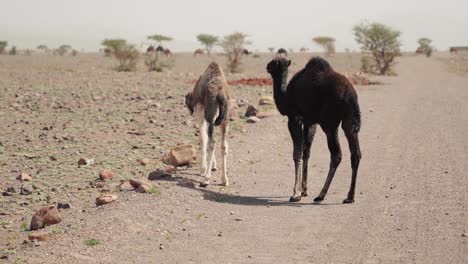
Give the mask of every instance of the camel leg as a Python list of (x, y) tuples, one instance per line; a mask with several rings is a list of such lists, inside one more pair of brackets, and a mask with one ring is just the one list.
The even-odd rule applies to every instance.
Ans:
[(337, 168), (341, 162), (342, 156), (341, 150), (338, 138), (338, 125), (330, 128), (325, 128), (324, 131), (326, 133), (328, 146), (331, 156), (330, 166), (327, 178), (325, 184), (320, 193), (319, 196), (314, 199), (315, 202), (319, 202), (323, 201), (327, 193), (334, 176)]
[(307, 183), (308, 179), (308, 163), (310, 155), (310, 151), (316, 130), (316, 124), (304, 124), (304, 129), (303, 133), (304, 135), (303, 162), (302, 183), (302, 189), (301, 196), (304, 197), (308, 196), (308, 191), (307, 193), (308, 185)]
[(344, 123), (343, 126), (344, 131), (347, 138), (351, 155), (352, 177), (350, 189), (347, 198), (342, 203), (353, 203), (354, 201), (355, 189), (358, 169), (361, 157), (360, 146), (359, 144), (358, 133), (355, 132), (352, 125), (348, 125)]
[(214, 150), (216, 142), (213, 133), (214, 128), (214, 124), (209, 122), (208, 127), (207, 134), (208, 138), (207, 151), (207, 162), (208, 166), (206, 169), (204, 182), (199, 186), (204, 187), (205, 187), (209, 184), (211, 177), (211, 167), (213, 163), (214, 154)]
[(228, 146), (227, 140), (229, 125), (229, 123), (225, 120), (221, 125), (221, 133), (222, 141), (221, 146), (222, 166), (222, 185), (227, 186), (229, 186), (229, 183), (227, 175), (227, 166)]
[(217, 171), (218, 169), (217, 167), (216, 156), (213, 156), (213, 160), (211, 168), (211, 171)]
[(288, 126), (293, 142), (293, 158), (295, 165), (295, 182), (294, 186), (293, 195), (289, 201), (292, 202), (297, 202), (301, 200), (302, 182), (302, 163), (303, 135), (302, 122), (294, 117), (290, 117), (288, 121)]
[(204, 117), (204, 111), (202, 107), (197, 107), (196, 112), (197, 119), (199, 124), (199, 129), (201, 148), (201, 161), (199, 170), (200, 176), (205, 177), (206, 173), (207, 163), (207, 146), (208, 140), (207, 127), (207, 123)]

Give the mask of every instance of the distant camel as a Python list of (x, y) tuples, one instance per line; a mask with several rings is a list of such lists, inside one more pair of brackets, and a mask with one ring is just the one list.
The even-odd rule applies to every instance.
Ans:
[(160, 45), (156, 48), (156, 52), (162, 52), (160, 53), (164, 52), (164, 47)]
[(287, 51), (285, 50), (287, 49), (281, 48), (279, 49), (278, 50), (276, 54), (277, 57), (287, 57), (288, 55)]
[(171, 49), (166, 48), (163, 50), (163, 54), (167, 57), (171, 57), (172, 55), (171, 51), (169, 50)]
[(457, 54), (458, 52), (458, 48), (454, 47), (450, 47), (450, 53), (453, 54)]
[(155, 47), (152, 45), (151, 45), (147, 48), (146, 52), (148, 53), (155, 52)]
[(222, 171), (222, 185), (228, 186), (229, 184), (226, 172), (226, 163), (228, 152), (227, 138), (229, 123), (228, 111), (229, 107), (230, 95), (228, 85), (226, 81), (225, 76), (221, 68), (216, 62), (212, 62), (198, 80), (192, 92), (186, 94), (186, 98), (185, 103), (191, 114), (196, 114), (199, 123), (202, 155), (200, 167), (200, 174), (204, 177), (204, 181), (199, 186), (206, 187), (210, 182), (212, 168), (216, 168), (216, 163), (214, 155), (215, 142), (214, 135), (214, 126), (220, 126), (222, 142), (221, 141)]
[(253, 53), (251, 52), (253, 51), (246, 50), (248, 49), (243, 49), (242, 53), (244, 53), (242, 54), (247, 56)]
[(199, 48), (200, 49), (196, 49), (194, 52), (194, 56), (200, 55), (204, 55), (204, 50)]
[(415, 52), (416, 55), (423, 55), (425, 53), (424, 48), (420, 47), (418, 47)]
[(295, 179), (294, 192), (289, 202), (299, 202), (302, 196), (307, 196), (308, 162), (310, 154), (310, 150), (315, 133), (317, 124), (319, 124), (326, 135), (331, 158), (330, 166), (326, 182), (315, 202), (320, 202), (324, 200), (337, 168), (341, 161), (342, 155), (338, 137), (338, 128), (341, 123), (349, 144), (351, 154), (352, 176), (351, 186), (347, 196), (343, 203), (354, 203), (356, 179), (361, 155), (358, 138), (361, 122), (361, 117), (357, 94), (352, 85), (346, 77), (334, 71), (327, 61), (319, 57), (315, 57), (309, 60), (305, 67), (293, 76), (288, 85), (286, 85), (288, 71), (291, 61), (280, 57), (272, 60), (267, 66), (267, 71), (271, 74), (273, 81), (273, 93), (276, 106), (280, 113), (288, 116), (288, 127), (294, 144), (293, 156), (295, 167)]

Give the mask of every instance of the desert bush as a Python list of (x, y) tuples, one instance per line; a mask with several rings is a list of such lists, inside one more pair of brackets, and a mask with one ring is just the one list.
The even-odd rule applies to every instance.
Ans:
[(431, 56), (433, 51), (433, 47), (431, 46), (432, 40), (428, 38), (420, 38), (418, 41), (419, 46), (419, 50), (420, 48), (426, 56), (426, 57), (430, 57)]
[(12, 46), (11, 50), (9, 51), (9, 55), (16, 55), (17, 54), (17, 50), (16, 46)]
[(0, 41), (0, 54), (3, 54), (4, 53), (7, 46), (8, 46), (8, 42), (6, 41)]
[(208, 55), (210, 55), (213, 47), (218, 41), (218, 37), (213, 35), (207, 34), (199, 34), (198, 36), (197, 34), (197, 39), (201, 44), (205, 46), (205, 49)]
[(125, 39), (115, 38), (117, 39), (106, 39), (100, 43), (105, 46), (114, 56), (117, 60), (119, 64), (116, 68), (117, 71), (135, 71), (139, 56), (139, 53), (135, 46), (136, 45), (128, 44)]
[(75, 49), (73, 49), (71, 53), (73, 57), (74, 56), (77, 56), (78, 55), (78, 51)]
[(374, 62), (367, 61), (370, 65), (361, 68), (367, 68), (368, 72), (369, 73), (384, 75), (394, 74), (392, 67), (395, 63), (395, 58), (400, 55), (400, 45), (401, 47), (400, 38), (401, 32), (393, 29), (386, 25), (378, 23), (364, 23), (357, 25), (353, 28), (355, 39), (361, 46), (361, 50), (365, 53), (365, 56), (370, 56), (373, 58)]
[(69, 52), (72, 48), (70, 45), (65, 44), (63, 45), (62, 45), (58, 48), (55, 50), (55, 54), (57, 54), (61, 56), (63, 56)]
[(325, 36), (319, 36), (312, 39), (317, 45), (321, 46), (324, 50), (326, 55), (328, 56), (332, 56), (335, 52), (335, 39), (331, 37)]
[(305, 47), (301, 47), (300, 50), (300, 52), (307, 52), (308, 50), (309, 49)]
[(241, 62), (243, 53), (245, 48), (244, 46), (250, 44), (251, 42), (247, 40), (247, 35), (243, 33), (239, 32), (235, 32), (231, 34), (224, 37), (220, 44), (223, 49), (228, 61), (227, 67), (231, 73), (237, 73), (241, 72)]
[(275, 48), (273, 47), (269, 47), (268, 49), (270, 53), (274, 53)]
[(162, 45), (163, 42), (171, 41), (174, 39), (171, 37), (158, 34), (154, 34), (154, 35), (147, 36), (147, 39), (150, 40), (154, 41), (154, 44), (155, 46)]

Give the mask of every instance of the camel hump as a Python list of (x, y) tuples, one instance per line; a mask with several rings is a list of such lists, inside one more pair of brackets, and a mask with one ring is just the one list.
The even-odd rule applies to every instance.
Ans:
[(333, 72), (333, 70), (330, 64), (324, 59), (320, 57), (314, 57), (309, 60), (305, 67), (306, 70), (311, 71), (318, 73), (324, 73)]

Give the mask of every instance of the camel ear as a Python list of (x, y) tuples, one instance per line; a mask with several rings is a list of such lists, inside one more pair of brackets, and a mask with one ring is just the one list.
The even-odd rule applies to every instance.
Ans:
[(287, 62), (287, 66), (290, 66), (291, 64), (291, 60), (288, 60)]

